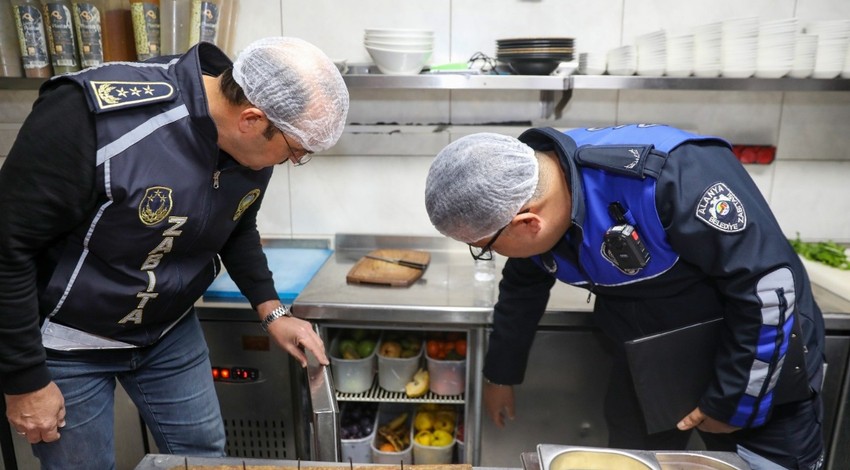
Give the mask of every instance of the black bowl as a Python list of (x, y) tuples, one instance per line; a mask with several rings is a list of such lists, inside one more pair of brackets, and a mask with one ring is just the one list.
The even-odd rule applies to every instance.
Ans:
[(528, 58), (512, 58), (504, 60), (517, 75), (549, 75), (556, 70), (561, 62), (561, 60)]

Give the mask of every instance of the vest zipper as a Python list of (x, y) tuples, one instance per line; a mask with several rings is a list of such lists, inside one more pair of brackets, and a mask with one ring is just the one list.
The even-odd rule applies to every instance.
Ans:
[(213, 188), (217, 190), (220, 186), (220, 178), (221, 170), (215, 170), (213, 174)]

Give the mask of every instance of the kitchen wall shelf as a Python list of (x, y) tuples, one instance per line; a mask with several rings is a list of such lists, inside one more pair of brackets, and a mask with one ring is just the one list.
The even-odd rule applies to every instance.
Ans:
[(542, 90), (556, 91), (590, 89), (647, 89), (670, 90), (733, 90), (756, 91), (850, 91), (850, 79), (738, 78), (661, 77), (596, 75), (544, 76), (494, 75), (427, 74), (400, 76), (373, 74), (346, 74), (343, 78), (350, 89), (440, 89), (459, 90), (470, 89), (487, 90)]
[[(665, 90), (757, 91), (850, 91), (850, 79), (738, 78), (661, 77), (597, 75), (545, 76), (445, 74), (389, 75), (367, 74), (345, 74), (343, 78), (349, 89), (450, 90), (536, 90), (540, 91), (541, 113), (542, 118), (560, 118), (562, 111), (571, 98), (573, 90), (621, 90), (630, 89)], [(37, 90), (46, 79), (0, 77), (0, 90)], [(556, 94), (560, 96), (556, 103)]]
[[(342, 77), (350, 89), (435, 89), (458, 90), (536, 90), (546, 91), (583, 90), (647, 89), (670, 90), (731, 90), (754, 91), (850, 91), (850, 79), (738, 78), (661, 77), (597, 75), (544, 76), (494, 75), (429, 74), (401, 76), (374, 74), (347, 74)], [(0, 77), (0, 89), (23, 90), (37, 90), (45, 80), (41, 78)]]

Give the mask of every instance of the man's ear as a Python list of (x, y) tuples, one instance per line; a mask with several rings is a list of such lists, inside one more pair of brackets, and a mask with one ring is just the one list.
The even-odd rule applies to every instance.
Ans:
[(535, 237), (542, 229), (545, 221), (537, 214), (528, 212), (517, 214), (511, 222), (512, 230), (516, 230), (524, 235)]
[(244, 133), (250, 133), (263, 132), (266, 127), (265, 123), (266, 121), (265, 114), (260, 109), (253, 107), (247, 107), (240, 112), (239, 119), (239, 130)]

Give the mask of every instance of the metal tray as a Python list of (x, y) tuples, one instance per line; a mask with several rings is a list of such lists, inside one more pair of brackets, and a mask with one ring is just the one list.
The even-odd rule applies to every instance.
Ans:
[(537, 449), (540, 470), (736, 470), (749, 470), (750, 468), (737, 454), (726, 452), (694, 451), (648, 451), (542, 444), (538, 444)]

